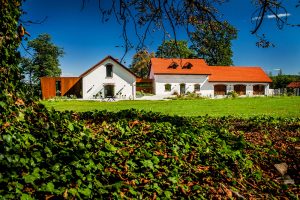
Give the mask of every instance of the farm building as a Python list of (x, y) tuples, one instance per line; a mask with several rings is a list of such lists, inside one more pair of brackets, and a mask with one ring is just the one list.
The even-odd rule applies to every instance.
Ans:
[[(106, 98), (134, 99), (135, 95), (135, 83), (137, 78), (135, 74), (111, 56), (108, 56), (102, 60), (82, 74), (78, 77), (40, 77), (41, 82), (42, 94), (43, 99), (47, 99), (52, 98), (56, 96), (65, 96), (74, 95), (77, 97), (85, 99)], [(67, 83), (74, 82), (74, 88), (77, 83), (76, 90)]]
[(174, 94), (196, 93), (202, 96), (212, 97), (223, 96), (234, 90), (240, 95), (254, 96), (252, 95), (268, 95), (270, 79), (263, 70), (259, 67), (208, 66), (203, 59), (175, 59), (151, 58), (149, 79), (140, 79), (127, 68), (111, 56), (105, 58), (78, 77), (41, 77), (42, 94), (44, 99), (51, 98), (55, 96), (74, 95), (80, 98), (86, 99), (105, 98), (134, 99), (136, 95), (136, 91), (142, 90), (152, 93), (156, 95), (167, 96)]
[(292, 88), (294, 90), (294, 94), (297, 96), (300, 96), (300, 81), (293, 81), (295, 82), (291, 82), (288, 86), (287, 84), (287, 88)]
[(150, 79), (153, 79), (153, 89), (155, 94), (164, 95), (170, 95), (176, 93), (181, 94), (185, 94), (188, 92), (195, 92), (202, 96), (212, 97), (220, 95), (225, 95), (229, 92), (234, 91), (241, 95), (246, 95), (250, 96), (257, 95), (268, 95), (269, 87), (269, 83), (272, 81), (260, 67), (214, 66), (208, 66), (203, 59), (175, 59), (153, 58), (152, 57), (151, 62)]

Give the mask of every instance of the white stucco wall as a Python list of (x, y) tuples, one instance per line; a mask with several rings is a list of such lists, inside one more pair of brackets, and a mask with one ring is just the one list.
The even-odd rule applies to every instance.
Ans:
[[(205, 97), (215, 97), (214, 94), (214, 85), (220, 85), (218, 84), (226, 85), (227, 90), (226, 93), (230, 92), (234, 90), (234, 85), (246, 85), (246, 95), (249, 96), (253, 96), (253, 86), (259, 84), (264, 85), (265, 87), (265, 95), (269, 95), (269, 84), (267, 83), (254, 83), (232, 82), (209, 82), (208, 77), (207, 75), (158, 75), (156, 74), (154, 75), (150, 73), (150, 77), (154, 79), (153, 87), (154, 89), (154, 93), (157, 95), (170, 95), (174, 94), (174, 92), (180, 93), (180, 84), (184, 83), (186, 87), (186, 93), (189, 92), (194, 92), (194, 85), (196, 84), (200, 84), (200, 91), (198, 92), (197, 93)], [(171, 84), (171, 91), (165, 91), (165, 84)]]
[(204, 83), (203, 88), (206, 92), (202, 92), (209, 95), (203, 95), (206, 96), (210, 96), (214, 97), (214, 85), (226, 85), (226, 93), (232, 92), (234, 89), (234, 85), (245, 85), (246, 87), (246, 96), (253, 96), (253, 86), (256, 85), (264, 85), (265, 87), (265, 95), (269, 95), (269, 84), (267, 83), (253, 83), (235, 82), (208, 82), (208, 81)]
[[(118, 98), (130, 99), (134, 99), (135, 97), (135, 93), (136, 77), (121, 66), (117, 63), (110, 59), (108, 59), (102, 63), (91, 72), (84, 77), (83, 76), (82, 83), (82, 87), (83, 99), (90, 99), (95, 98), (92, 96), (96, 94), (100, 91), (101, 91), (103, 96), (104, 94), (104, 84), (113, 84), (115, 87), (114, 91), (116, 96), (116, 94), (122, 89), (121, 93), (124, 97), (120, 96)], [(111, 77), (106, 77), (106, 64), (112, 64), (113, 66), (113, 76)]]
[[(154, 93), (158, 95), (171, 95), (175, 92), (180, 93), (180, 84), (184, 83), (186, 92), (194, 92), (194, 85), (196, 84), (200, 84), (200, 91), (196, 93), (201, 93), (203, 84), (207, 81), (207, 75), (154, 75), (153, 77), (155, 81), (154, 82), (153, 87), (154, 85)], [(171, 84), (171, 91), (165, 91), (165, 84)]]

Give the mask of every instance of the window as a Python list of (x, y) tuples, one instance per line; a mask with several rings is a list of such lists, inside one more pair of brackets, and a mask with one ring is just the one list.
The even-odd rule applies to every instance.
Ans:
[(175, 62), (172, 62), (169, 66), (168, 68), (176, 69), (178, 66), (179, 65)]
[(200, 84), (195, 84), (194, 87), (194, 92), (199, 92), (200, 90)]
[(112, 71), (113, 69), (112, 70), (113, 66), (111, 64), (107, 64), (106, 67), (106, 77), (112, 77), (113, 75)]
[(167, 92), (171, 91), (171, 84), (165, 84), (165, 91), (169, 91)]
[(61, 96), (61, 81), (56, 81), (56, 96)]
[(192, 66), (194, 66), (190, 63), (189, 62), (185, 63), (182, 67), (182, 69), (191, 69)]

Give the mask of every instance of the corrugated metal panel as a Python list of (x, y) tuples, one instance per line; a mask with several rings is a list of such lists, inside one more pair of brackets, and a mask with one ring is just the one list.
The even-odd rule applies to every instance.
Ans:
[(70, 90), (76, 85), (77, 90), (74, 90), (74, 95), (79, 96), (81, 91), (77, 91), (81, 89), (81, 86), (77, 86), (79, 85), (77, 83), (82, 79), (79, 77), (42, 77), (40, 78), (41, 82), (42, 98), (45, 99), (47, 99), (52, 98), (56, 96), (56, 81), (60, 81), (61, 83), (61, 96), (63, 96), (67, 94), (70, 95), (68, 92)]

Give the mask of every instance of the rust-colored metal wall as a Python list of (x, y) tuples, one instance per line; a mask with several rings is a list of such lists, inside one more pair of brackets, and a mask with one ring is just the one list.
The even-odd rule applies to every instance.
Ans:
[(143, 91), (145, 93), (149, 93), (153, 94), (153, 80), (151, 79), (147, 79), (137, 78), (136, 81), (136, 91)]
[(60, 81), (61, 83), (61, 96), (67, 95), (71, 95), (72, 94), (78, 96), (76, 97), (80, 97), (81, 89), (82, 87), (80, 83), (81, 83), (81, 78), (79, 77), (41, 77), (40, 79), (41, 83), (42, 97), (43, 99), (47, 99), (52, 98), (56, 96), (56, 81)]

